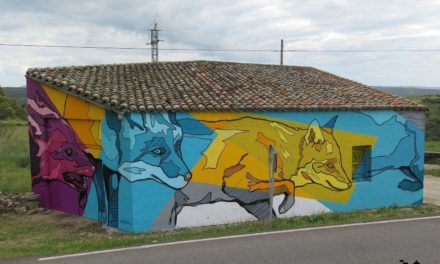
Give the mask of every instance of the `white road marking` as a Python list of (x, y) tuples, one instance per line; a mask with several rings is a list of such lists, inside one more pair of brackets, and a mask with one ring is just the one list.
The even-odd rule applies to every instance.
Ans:
[(428, 217), (423, 217), (400, 219), (379, 221), (359, 223), (346, 224), (326, 226), (315, 227), (284, 230), (245, 234), (217, 237), (172, 242), (167, 243), (155, 244), (151, 244), (139, 246), (111, 249), (107, 250), (95, 251), (73, 254), (64, 255), (49, 257), (39, 258), (38, 261), (46, 261), (86, 256), (100, 254), (111, 253), (131, 250), (146, 249), (160, 247), (194, 243), (214, 241), (221, 240), (241, 238), (261, 236), (279, 234), (292, 233), (310, 231), (329, 229), (334, 229), (350, 227), (373, 225), (383, 224), (404, 222), (426, 220), (436, 219), (440, 219), (440, 216), (432, 216)]

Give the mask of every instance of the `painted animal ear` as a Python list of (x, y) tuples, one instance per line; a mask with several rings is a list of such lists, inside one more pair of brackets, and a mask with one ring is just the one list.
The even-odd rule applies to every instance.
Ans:
[(328, 133), (333, 134), (334, 127), (336, 122), (338, 118), (338, 115), (337, 115), (333, 117), (322, 127), (324, 131), (326, 131)]
[(108, 167), (113, 170), (117, 170), (118, 162), (121, 156), (121, 150), (117, 139), (121, 129), (120, 121), (116, 113), (108, 111), (106, 111), (105, 118), (102, 124), (102, 128), (101, 141), (103, 148), (100, 157), (106, 165)]
[(320, 126), (318, 121), (317, 120), (313, 120), (310, 124), (308, 128), (308, 130), (305, 136), (306, 145), (311, 143), (314, 144), (318, 144), (322, 145), (323, 144), (325, 140), (324, 139), (323, 133)]
[(177, 121), (176, 114), (175, 112), (168, 112), (169, 119), (172, 124), (177, 125)]
[(140, 130), (144, 130), (144, 126), (143, 128), (144, 122), (143, 113), (130, 113), (125, 115), (125, 118), (128, 123), (130, 127), (130, 129), (137, 128)]
[(106, 111), (105, 118), (108, 128), (109, 128), (115, 132), (117, 134), (120, 132), (121, 128), (121, 123), (116, 113), (108, 111)]

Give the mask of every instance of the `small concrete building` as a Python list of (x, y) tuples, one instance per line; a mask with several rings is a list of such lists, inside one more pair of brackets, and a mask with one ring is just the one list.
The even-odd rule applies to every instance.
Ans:
[(79, 66), (29, 69), (26, 75), (33, 191), (40, 194), (45, 207), (98, 220), (114, 227), (135, 232), (217, 224), (336, 211), (346, 211), (395, 205), (402, 206), (422, 204), (423, 194), (424, 106), (347, 79), (310, 67), (302, 67), (207, 61), (171, 62)]

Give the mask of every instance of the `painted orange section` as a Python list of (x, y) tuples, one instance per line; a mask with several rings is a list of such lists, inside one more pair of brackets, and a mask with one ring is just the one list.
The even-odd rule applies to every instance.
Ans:
[(259, 132), (257, 133), (257, 137), (256, 141), (260, 143), (266, 147), (269, 147), (271, 145), (275, 145), (275, 141), (265, 136), (263, 132)]
[(67, 97), (64, 117), (67, 119), (87, 119), (89, 111), (90, 103), (87, 102), (76, 97), (68, 95), (70, 96)]
[(101, 122), (104, 117), (105, 111), (104, 109), (85, 101), (52, 88), (46, 85), (42, 85), (47, 94), (58, 110), (69, 123), (81, 141), (89, 150), (92, 155), (97, 158), (99, 155), (102, 148), (101, 143)]

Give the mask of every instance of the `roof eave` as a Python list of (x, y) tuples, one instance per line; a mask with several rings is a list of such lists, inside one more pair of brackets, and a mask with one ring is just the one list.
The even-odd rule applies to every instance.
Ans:
[(76, 97), (86, 101), (99, 107), (117, 113), (119, 117), (120, 116), (124, 115), (126, 112), (130, 112), (125, 109), (119, 109), (111, 105), (107, 102), (94, 100), (93, 97), (85, 96), (81, 96), (82, 92), (72, 88), (70, 88), (66, 85), (57, 85), (53, 82), (49, 81), (45, 79), (37, 78), (36, 77), (32, 75), (27, 73), (25, 77), (46, 85), (50, 86), (51, 87), (55, 86), (60, 90), (65, 93)]

